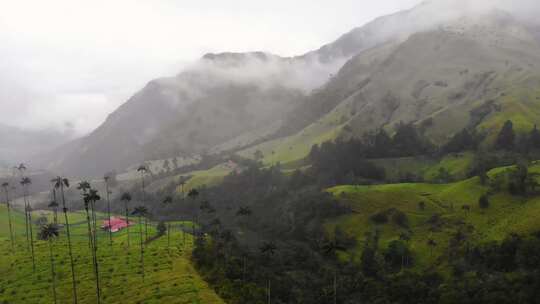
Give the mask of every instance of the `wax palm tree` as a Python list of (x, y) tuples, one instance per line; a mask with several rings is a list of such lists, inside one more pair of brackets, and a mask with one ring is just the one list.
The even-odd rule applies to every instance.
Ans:
[[(171, 222), (167, 221), (167, 247), (169, 250), (170, 246), (170, 223)], [(173, 200), (172, 196), (168, 196), (163, 200), (163, 204), (165, 205), (169, 205), (172, 204)]]
[(427, 244), (430, 248), (430, 257), (432, 257), (433, 253), (434, 246), (435, 248), (437, 245), (436, 241), (430, 238), (429, 240), (428, 238)]
[[(139, 166), (137, 170), (141, 175), (141, 186), (143, 199), (142, 200), (143, 206), (146, 202), (145, 181), (144, 178), (148, 170), (148, 169), (146, 165), (143, 164)], [(145, 217), (145, 241), (149, 240), (148, 239), (148, 236), (147, 221)]]
[(104, 179), (106, 187), (106, 193), (107, 205), (107, 209), (109, 225), (109, 241), (111, 248), (112, 246), (113, 241), (112, 238), (112, 229), (110, 229), (111, 218), (110, 199), (110, 195), (111, 193), (109, 189), (109, 182), (110, 176), (105, 174)]
[(138, 206), (140, 207), (136, 207), (132, 213), (133, 215), (138, 216), (139, 220), (140, 243), (140, 259), (141, 271), (143, 282), (144, 282), (145, 275), (144, 266), (144, 246), (143, 237), (142, 222), (142, 218), (146, 216), (148, 213), (147, 208), (143, 206)]
[[(403, 250), (402, 257), (402, 264), (401, 269), (402, 267), (402, 270), (405, 265), (408, 266), (409, 264), (409, 255), (407, 251), (408, 250)], [(407, 244), (409, 243), (411, 239), (411, 235), (409, 233), (403, 232), (399, 234), (399, 239)]]
[[(97, 248), (97, 232), (96, 234), (97, 229), (96, 225), (97, 219), (96, 221), (95, 206), (95, 201), (91, 200), (93, 201), (89, 201), (89, 204), (91, 212), (91, 221), (93, 233), (92, 233), (94, 245), (95, 248)], [(91, 189), (91, 184), (87, 181), (81, 181), (78, 185), (77, 189), (82, 191), (84, 195), (88, 193)]]
[(100, 303), (101, 299), (100, 283), (99, 276), (99, 265), (97, 257), (97, 239), (95, 236), (98, 232), (94, 229), (92, 232), (90, 221), (89, 210), (88, 206), (93, 204), (97, 201), (101, 199), (96, 189), (89, 189), (83, 194), (83, 198), (85, 206), (87, 216), (89, 239), (90, 239), (94, 270), (95, 274), (96, 290), (97, 302)]
[(62, 209), (64, 214), (65, 220), (66, 232), (68, 243), (68, 250), (70, 258), (70, 264), (72, 277), (73, 297), (74, 303), (76, 304), (78, 303), (77, 290), (77, 285), (76, 278), (72, 248), (70, 231), (68, 217), (67, 212), (68, 210), (66, 206), (64, 187), (69, 187), (70, 185), (68, 179), (59, 176), (51, 180), (55, 189), (60, 189), (62, 200)]
[(52, 193), (53, 193), (53, 197), (52, 201), (47, 206), (53, 210), (53, 221), (55, 225), (58, 225), (58, 209), (59, 205), (57, 201), (56, 194), (56, 189), (53, 188)]
[[(340, 251), (346, 250), (346, 248), (338, 243), (336, 240), (331, 240), (333, 241), (328, 241), (323, 244), (321, 249), (322, 249), (325, 254), (328, 255), (335, 256), (336, 252), (342, 250)], [(334, 268), (333, 283), (333, 304), (337, 304), (337, 270), (338, 269)]]
[(122, 194), (121, 199), (124, 203), (125, 214), (127, 227), (126, 226), (127, 232), (127, 245), (129, 249), (130, 243), (130, 236), (129, 225), (130, 227), (129, 218), (129, 213), (128, 204), (132, 199), (130, 193), (126, 192)]
[(3, 184), (2, 182), (2, 187), (3, 187), (6, 199), (6, 203), (8, 218), (8, 222), (10, 234), (10, 237), (12, 249), (14, 248), (14, 238), (12, 225), (11, 214), (10, 202), (9, 195), (9, 184), (8, 182), (4, 182)]
[(31, 183), (31, 179), (28, 177), (23, 177), (20, 183), (23, 187), (23, 194), (25, 206), (26, 229), (27, 233), (27, 242), (29, 246), (31, 254), (33, 271), (35, 271), (35, 263), (34, 246), (33, 233), (31, 213), (32, 212), (30, 204), (28, 200), (28, 188)]
[[(270, 258), (274, 255), (277, 249), (277, 246), (272, 242), (265, 242), (259, 249), (263, 256), (264, 256), (269, 259)], [(267, 303), (270, 304), (271, 300), (271, 283), (270, 276), (268, 276), (267, 281)]]
[[(194, 188), (189, 191), (187, 196), (194, 201), (197, 199), (200, 193), (199, 192), (197, 189)], [(198, 213), (196, 210), (193, 216), (192, 227), (192, 231), (194, 238), (195, 236), (195, 225), (197, 221)]]
[(84, 199), (85, 201), (84, 204), (87, 216), (88, 226), (88, 245), (90, 249), (92, 252), (92, 258), (93, 256), (93, 246), (94, 238), (92, 233), (93, 221), (93, 217), (90, 210), (91, 210), (90, 201), (86, 201), (85, 196), (88, 192), (88, 191), (91, 187), (89, 182), (87, 181), (82, 181), (80, 182), (79, 182), (76, 189), (82, 191), (83, 201)]
[(59, 235), (58, 226), (55, 224), (46, 224), (41, 227), (39, 235), (39, 239), (43, 240), (48, 242), (49, 252), (51, 271), (51, 278), (53, 294), (54, 303), (57, 304), (56, 283), (56, 279), (55, 264), (53, 252), (53, 242)]

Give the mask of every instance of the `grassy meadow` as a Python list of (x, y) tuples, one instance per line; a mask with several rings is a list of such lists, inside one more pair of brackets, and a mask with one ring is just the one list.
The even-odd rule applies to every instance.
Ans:
[[(145, 281), (142, 280), (140, 261), (140, 242), (139, 225), (130, 226), (130, 247), (127, 246), (127, 234), (126, 230), (113, 234), (113, 245), (109, 244), (108, 232), (102, 231), (98, 232), (98, 252), (100, 283), (102, 294), (101, 303), (224, 303), (204, 282), (191, 265), (190, 258), (193, 241), (191, 234), (181, 232), (183, 226), (190, 227), (190, 223), (171, 223), (170, 247), (166, 235), (149, 242), (145, 247), (144, 261), (145, 265)], [(32, 271), (31, 257), (27, 247), (25, 232), (24, 214), (19, 211), (11, 212), (15, 234), (15, 247), (11, 248), (6, 207), (3, 203), (0, 207), (0, 255), (0, 303), (53, 303), (51, 272), (48, 242), (35, 240), (36, 272)], [(83, 213), (75, 212), (69, 214), (76, 274), (79, 303), (97, 303), (92, 258), (88, 242), (86, 218)], [(61, 228), (59, 237), (53, 241), (53, 255), (55, 260), (58, 303), (72, 303), (72, 288), (71, 273), (65, 231)], [(33, 220), (45, 215), (52, 221), (52, 214), (48, 212), (34, 211)], [(148, 238), (156, 235), (155, 225), (149, 225)], [(63, 214), (59, 214), (59, 223), (64, 224)], [(99, 223), (106, 217), (102, 214), (98, 214)], [(34, 237), (39, 230), (34, 224)]]
[[(401, 234), (406, 233), (410, 235), (409, 245), (414, 253), (415, 265), (416, 269), (428, 269), (436, 266), (443, 270), (447, 266), (438, 262), (448, 253), (450, 240), (459, 231), (463, 232), (468, 243), (477, 244), (493, 241), (500, 241), (512, 233), (529, 234), (540, 230), (540, 196), (514, 196), (504, 190), (491, 192), (488, 185), (482, 185), (477, 177), (453, 183), (439, 184), (413, 183), (360, 186), (352, 185), (335, 187), (327, 190), (342, 202), (351, 207), (352, 213), (328, 221), (325, 225), (328, 232), (332, 232), (337, 226), (347, 234), (356, 238), (357, 244), (355, 248), (341, 254), (342, 259), (359, 259), (367, 236), (379, 232), (379, 248), (386, 248), (391, 241), (398, 240)], [(377, 213), (392, 212), (387, 210), (399, 210), (407, 215), (407, 225), (397, 224), (390, 214), (386, 223), (378, 223), (371, 217)], [(489, 208), (481, 208), (478, 202), (480, 197), (489, 192)], [(492, 180), (509, 168), (492, 169), (488, 174)], [(540, 166), (537, 164), (530, 168), (531, 172), (540, 172)], [(436, 241), (436, 246), (432, 247), (427, 244), (430, 239)]]

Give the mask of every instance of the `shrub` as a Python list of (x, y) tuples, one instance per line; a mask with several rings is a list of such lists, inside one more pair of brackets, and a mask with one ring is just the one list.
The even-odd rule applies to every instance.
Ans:
[(405, 228), (409, 227), (408, 219), (407, 215), (403, 212), (399, 210), (396, 210), (392, 215), (392, 222), (397, 225), (401, 227)]
[(370, 218), (372, 221), (378, 224), (384, 224), (388, 222), (388, 217), (387, 213), (383, 211), (384, 212), (379, 212), (375, 214), (373, 214)]
[(166, 231), (167, 233), (167, 228), (164, 222), (160, 221), (157, 226), (156, 228), (157, 228), (158, 235), (161, 236), (165, 235)]
[(490, 205), (489, 199), (487, 195), (485, 194), (479, 198), (478, 204), (479, 202), (479, 207), (483, 209), (487, 209)]

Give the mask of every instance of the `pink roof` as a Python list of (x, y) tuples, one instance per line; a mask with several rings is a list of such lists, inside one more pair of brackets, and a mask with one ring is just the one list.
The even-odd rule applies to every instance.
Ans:
[[(124, 219), (115, 217), (111, 217), (110, 223), (109, 224), (109, 220), (104, 220), (102, 225), (101, 228), (106, 230), (110, 229), (112, 232), (116, 232), (128, 226), (128, 222)], [(129, 222), (129, 226), (133, 223)]]

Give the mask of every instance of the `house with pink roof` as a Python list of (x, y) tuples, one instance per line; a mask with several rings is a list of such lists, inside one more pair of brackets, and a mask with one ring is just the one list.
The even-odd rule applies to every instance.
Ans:
[(123, 229), (128, 227), (128, 225), (132, 225), (133, 224), (130, 220), (129, 224), (125, 219), (115, 217), (111, 217), (110, 222), (108, 221), (110, 220), (104, 220), (102, 226), (101, 224), (101, 228), (108, 231), (109, 230), (112, 232), (117, 232)]

